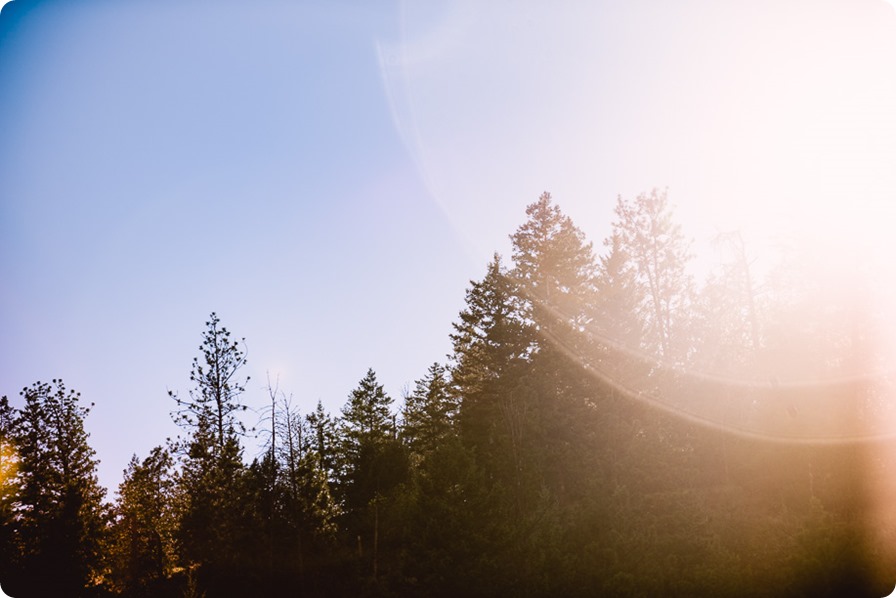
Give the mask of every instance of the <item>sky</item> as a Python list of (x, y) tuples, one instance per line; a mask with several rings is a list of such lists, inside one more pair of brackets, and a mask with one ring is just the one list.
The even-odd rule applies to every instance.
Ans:
[[(525, 207), (546, 190), (602, 253), (617, 199), (664, 187), (700, 260), (711, 265), (710, 238), (721, 231), (740, 230), (757, 260), (785, 236), (862, 256), (862, 267), (891, 278), (896, 189), (896, 9), (882, 0), (505, 2), (350, 2), (195, 0), (13, 0), (0, 11), (0, 392), (19, 405), (21, 388), (59, 377), (96, 405), (86, 421), (110, 498), (132, 453), (141, 457), (179, 431), (171, 422), (169, 391), (188, 392), (190, 366), (210, 311), (248, 347), (246, 404), (258, 410), (268, 402), (267, 375), (306, 412), (319, 401), (336, 414), (370, 366), (398, 404), (403, 390), (450, 351), (449, 335), (470, 280), (481, 278), (493, 251), (510, 256), (509, 235), (525, 221)], [(246, 457), (257, 455), (256, 441), (246, 440)]]

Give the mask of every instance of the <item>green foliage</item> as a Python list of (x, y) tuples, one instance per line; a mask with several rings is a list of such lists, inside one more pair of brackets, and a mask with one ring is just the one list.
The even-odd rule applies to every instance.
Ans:
[(407, 394), (403, 411), (402, 438), (417, 462), (433, 453), (454, 431), (454, 420), (458, 405), (450, 387), (447, 369), (441, 364), (433, 363), (424, 377), (416, 381), (413, 391)]
[(399, 439), (394, 416), (391, 411), (392, 400), (377, 381), (375, 372), (370, 368), (343, 408), (339, 431), (340, 436), (339, 445), (342, 462), (338, 477), (338, 487), (344, 514), (342, 521), (348, 540), (357, 540), (357, 562), (364, 578), (377, 585), (383, 572), (390, 571), (391, 564), (382, 558), (386, 547), (393, 547), (398, 536), (396, 529), (388, 525), (396, 494), (407, 477), (408, 462), (406, 452)]
[(514, 269), (512, 275), (519, 285), (518, 291), (523, 299), (550, 310), (550, 316), (543, 316), (538, 313), (531, 314), (541, 326), (549, 327), (549, 322), (560, 319), (576, 326), (583, 324), (587, 318), (585, 307), (593, 295), (593, 283), (595, 267), (591, 243), (586, 243), (584, 235), (560, 209), (557, 205), (552, 203), (550, 194), (546, 192), (540, 196), (539, 200), (525, 208), (528, 219), (512, 236)]
[[(434, 363), (406, 394), (399, 426), (393, 404), (371, 368), (334, 419), (321, 404), (305, 414), (271, 389), (269, 443), (248, 467), (241, 456), (244, 351), (212, 313), (190, 375), (195, 385), (174, 416), (187, 432), (175, 463), (168, 451), (156, 447), (144, 461), (132, 460), (119, 491), (111, 542), (105, 546), (106, 521), (77, 395), (39, 383), (23, 392), (27, 402), (20, 414), (0, 399), (0, 521), (3, 583), (59, 565), (59, 586), (75, 596), (91, 575), (104, 575), (109, 589), (124, 595), (497, 596), (878, 596), (892, 589), (896, 517), (891, 515), (896, 446), (886, 445), (766, 442), (757, 437), (862, 428), (885, 413), (889, 387), (869, 380), (804, 384), (756, 383), (778, 366), (803, 375), (852, 372), (869, 348), (873, 318), (862, 318), (807, 274), (779, 270), (770, 295), (759, 299), (742, 242), (733, 235), (733, 255), (696, 294), (688, 271), (688, 248), (662, 191), (616, 203), (617, 221), (597, 263), (583, 235), (545, 193), (526, 209), (527, 221), (512, 235), (513, 259), (507, 268), (495, 254), (481, 280), (471, 282), (453, 332), (449, 366)], [(111, 559), (103, 566), (97, 557), (104, 546)]]
[(403, 477), (400, 445), (398, 441), (395, 419), (391, 411), (392, 400), (377, 381), (375, 372), (370, 368), (357, 388), (352, 391), (342, 413), (340, 425), (340, 453), (343, 461), (339, 476), (339, 483), (344, 506), (349, 511), (365, 508), (376, 496), (395, 486)]
[(455, 332), (450, 335), (453, 346), (452, 381), (465, 402), (468, 396), (480, 390), (491, 381), (501, 378), (506, 368), (525, 359), (532, 347), (533, 337), (530, 327), (523, 319), (519, 309), (520, 303), (511, 279), (506, 275), (499, 256), (495, 254), (488, 266), (486, 276), (479, 282), (471, 281), (471, 286), (466, 292), (466, 307), (459, 315), (459, 321), (452, 324)]

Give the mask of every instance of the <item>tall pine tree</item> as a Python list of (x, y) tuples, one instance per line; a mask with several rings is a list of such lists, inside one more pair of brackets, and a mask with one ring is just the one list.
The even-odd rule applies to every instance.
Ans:
[(434, 452), (446, 438), (453, 434), (457, 403), (450, 387), (447, 369), (439, 363), (433, 363), (423, 378), (415, 382), (415, 387), (404, 399), (402, 435), (411, 453), (418, 462)]
[(370, 368), (343, 408), (340, 430), (340, 444), (343, 461), (339, 474), (339, 487), (345, 513), (345, 527), (352, 537), (357, 537), (359, 558), (368, 565), (372, 580), (377, 580), (381, 570), (381, 549), (392, 536), (393, 531), (382, 524), (388, 509), (393, 502), (393, 491), (407, 476), (407, 459), (397, 435), (394, 415), (391, 410), (392, 400), (378, 382), (374, 370)]
[(174, 415), (175, 421), (190, 433), (183, 445), (183, 462), (178, 483), (184, 496), (184, 506), (179, 529), (179, 539), (185, 564), (200, 564), (220, 572), (227, 572), (238, 558), (240, 550), (235, 544), (239, 534), (241, 506), (232, 493), (243, 469), (240, 436), (246, 429), (236, 416), (246, 408), (239, 400), (249, 378), (241, 379), (240, 371), (246, 363), (245, 351), (226, 328), (222, 326), (217, 315), (212, 313), (202, 337), (201, 356), (194, 359), (190, 378), (196, 385), (187, 398), (182, 398), (173, 392), (169, 393), (179, 406)]
[(102, 555), (109, 515), (108, 506), (103, 502), (105, 491), (97, 481), (95, 451), (89, 446), (84, 421), (91, 409), (80, 405), (80, 393), (66, 388), (62, 380), (54, 380), (50, 383), (38, 382), (20, 392), (26, 402), (14, 421), (13, 444), (17, 447), (20, 491), (18, 496), (16, 530), (21, 556), (19, 573), (7, 587), (15, 595), (80, 595), (102, 570)]
[(686, 361), (690, 347), (688, 311), (693, 300), (693, 281), (687, 270), (691, 257), (689, 245), (673, 217), (666, 192), (654, 189), (648, 194), (641, 194), (633, 201), (625, 201), (619, 196), (615, 210), (617, 219), (613, 224), (613, 235), (619, 238), (619, 246), (631, 260), (640, 292), (641, 311), (644, 315), (645, 349), (668, 363), (681, 363)]
[(15, 513), (19, 491), (18, 469), (19, 463), (18, 451), (13, 438), (16, 411), (11, 406), (7, 397), (3, 395), (0, 399), (0, 580), (8, 579), (15, 574), (17, 563), (20, 553), (16, 534), (14, 533), (16, 520)]
[(159, 586), (172, 572), (176, 564), (175, 534), (176, 530), (176, 491), (173, 472), (173, 460), (166, 448), (156, 446), (142, 462), (134, 454), (124, 473), (124, 478), (118, 489), (118, 499), (115, 509), (116, 520), (112, 530), (113, 538), (111, 554), (113, 578), (115, 588), (130, 596), (150, 596), (159, 591)]

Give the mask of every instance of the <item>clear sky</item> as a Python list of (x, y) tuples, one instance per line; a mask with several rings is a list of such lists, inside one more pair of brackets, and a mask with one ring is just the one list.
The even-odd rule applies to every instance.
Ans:
[(713, 233), (740, 227), (757, 256), (783, 231), (801, 231), (843, 245), (871, 245), (889, 277), (896, 204), (896, 11), (882, 0), (511, 2), (409, 2), (14, 0), (0, 11), (0, 391), (19, 405), (18, 391), (36, 381), (60, 377), (97, 405), (86, 423), (100, 460), (100, 480), (113, 491), (128, 460), (175, 434), (167, 390), (188, 391), (190, 367), (208, 314), (215, 310), (232, 333), (247, 338), (250, 382), (244, 401), (254, 408), (266, 404), (266, 371), (307, 411), (319, 400), (335, 413), (370, 366), (394, 398), (451, 349), (448, 337), (470, 279), (481, 277), (492, 251), (509, 254), (508, 236), (525, 219), (524, 208), (547, 189), (601, 252), (616, 199), (664, 186), (701, 254)]

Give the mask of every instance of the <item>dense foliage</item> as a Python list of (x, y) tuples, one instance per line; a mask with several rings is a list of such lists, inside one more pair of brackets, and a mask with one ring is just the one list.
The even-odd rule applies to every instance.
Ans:
[(451, 337), (450, 361), (432, 364), (396, 406), (370, 368), (335, 417), (318, 405), (304, 414), (278, 388), (270, 388), (266, 451), (250, 463), (244, 461), (242, 412), (246, 353), (213, 312), (205, 328), (186, 399), (174, 393), (174, 418), (186, 435), (130, 462), (113, 504), (105, 503), (83, 421), (90, 411), (59, 381), (25, 388), (20, 410), (0, 400), (0, 583), (13, 597), (65, 595), (180, 596), (295, 595), (532, 596), (882, 596), (896, 583), (896, 520), (891, 513), (894, 444), (885, 433), (890, 389), (872, 359), (873, 314), (863, 314), (862, 326), (843, 324), (850, 310), (788, 265), (773, 271), (762, 294), (739, 234), (719, 237), (728, 259), (698, 288), (689, 272), (690, 250), (662, 191), (616, 202), (616, 218), (601, 257), (546, 192), (526, 210), (527, 220), (512, 236), (511, 263), (495, 254), (482, 279), (471, 282)]

